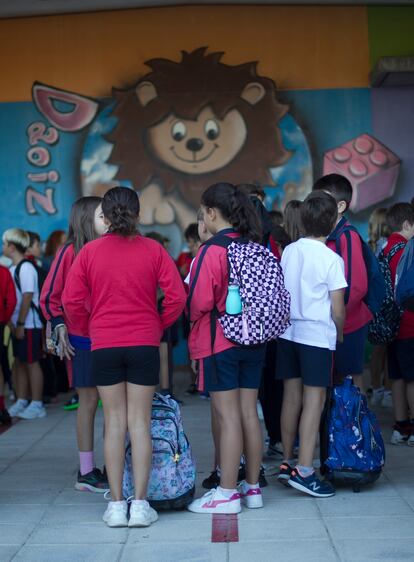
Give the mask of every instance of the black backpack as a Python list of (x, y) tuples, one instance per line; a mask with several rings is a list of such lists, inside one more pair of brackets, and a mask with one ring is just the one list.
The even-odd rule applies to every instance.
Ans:
[[(21, 268), (24, 263), (28, 263), (35, 268), (38, 278), (38, 282), (39, 298), (40, 300), (40, 294), (48, 273), (44, 268), (40, 267), (32, 261), (27, 259), (23, 259), (17, 266), (14, 273), (14, 279), (17, 289), (21, 292), (20, 276), (20, 272)], [(47, 322), (41, 310), (40, 306), (35, 305), (32, 298), (30, 308), (37, 313), (44, 327)]]

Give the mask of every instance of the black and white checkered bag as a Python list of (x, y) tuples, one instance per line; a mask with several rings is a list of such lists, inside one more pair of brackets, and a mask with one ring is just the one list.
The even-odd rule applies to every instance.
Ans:
[(227, 247), (227, 254), (229, 265), (229, 284), (238, 284), (243, 308), (240, 314), (233, 315), (225, 313), (218, 318), (220, 324), (227, 339), (244, 346), (257, 345), (273, 340), (285, 332), (289, 324), (290, 306), (290, 295), (284, 285), (284, 278), (281, 266), (278, 261), (268, 249), (259, 244), (248, 241), (244, 243), (234, 238)]

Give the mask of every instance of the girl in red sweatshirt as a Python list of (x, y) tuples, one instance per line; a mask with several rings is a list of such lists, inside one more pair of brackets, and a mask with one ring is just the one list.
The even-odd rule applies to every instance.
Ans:
[[(189, 504), (189, 510), (198, 513), (238, 513), (241, 509), (241, 499), (250, 507), (262, 507), (262, 498), (258, 482), (262, 456), (262, 440), (260, 424), (257, 414), (257, 399), (262, 373), (265, 351), (265, 346), (243, 347), (233, 344), (226, 338), (220, 325), (216, 319), (216, 334), (213, 345), (211, 334), (211, 315), (216, 309), (219, 316), (225, 311), (229, 280), (226, 248), (214, 245), (214, 235), (235, 237), (241, 236), (255, 242), (260, 242), (262, 235), (258, 216), (248, 195), (231, 184), (221, 183), (210, 187), (202, 194), (201, 207), (206, 227), (213, 236), (209, 241), (207, 250), (202, 246), (191, 270), (189, 306), (190, 321), (192, 325), (189, 341), (190, 356), (194, 360), (200, 360), (200, 373), (204, 380), (205, 389), (210, 392), (213, 408), (219, 422), (220, 486)], [(236, 489), (241, 452), (245, 453), (247, 464), (246, 480)], [(202, 263), (198, 268), (201, 255)]]
[(77, 438), (80, 467), (75, 485), (76, 490), (103, 493), (109, 488), (107, 479), (94, 464), (94, 423), (98, 400), (98, 393), (91, 377), (91, 349), (87, 321), (72, 323), (63, 310), (62, 297), (68, 275), (76, 256), (86, 243), (102, 235), (106, 230), (101, 207), (102, 199), (98, 197), (83, 197), (76, 201), (72, 207), (69, 225), (68, 243), (59, 250), (53, 262), (41, 292), (40, 304), (45, 318), (49, 321), (58, 341), (61, 360), (66, 359), (68, 371), (72, 373), (71, 385), (76, 389), (79, 397), (79, 407), (77, 413)]
[[(70, 271), (63, 296), (64, 309), (69, 321), (75, 325), (88, 325), (91, 339), (93, 377), (103, 403), (105, 423), (104, 449), (112, 499), (103, 517), (108, 526), (147, 526), (157, 520), (157, 513), (149, 505), (146, 499), (152, 452), (150, 429), (152, 400), (159, 377), (159, 345), (163, 331), (175, 322), (184, 308), (186, 297), (182, 281), (173, 261), (161, 244), (138, 234), (137, 227), (140, 205), (135, 191), (120, 186), (107, 191), (102, 203), (102, 208), (109, 233), (85, 246), (79, 254)], [(130, 433), (136, 499), (131, 504), (129, 523), (127, 517), (127, 504), (122, 495), (122, 482), (125, 452), (125, 438), (127, 429)], [(165, 296), (160, 314), (157, 309), (157, 290), (160, 286)]]
[(3, 362), (8, 361), (8, 357), (3, 357), (3, 354), (6, 355), (5, 348), (3, 345), (4, 329), (10, 320), (16, 306), (16, 291), (14, 283), (9, 270), (5, 267), (0, 265), (0, 426), (12, 423), (11, 422), (11, 418), (6, 408), (3, 394), (4, 390), (4, 377), (2, 367)]

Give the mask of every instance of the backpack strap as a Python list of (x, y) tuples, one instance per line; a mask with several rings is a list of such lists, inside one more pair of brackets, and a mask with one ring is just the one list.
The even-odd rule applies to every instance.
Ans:
[(384, 256), (388, 262), (388, 264), (399, 251), (405, 248), (406, 244), (407, 243), (402, 242), (398, 242), (398, 243), (391, 247), (390, 251), (385, 255), (384, 251), (381, 252)]

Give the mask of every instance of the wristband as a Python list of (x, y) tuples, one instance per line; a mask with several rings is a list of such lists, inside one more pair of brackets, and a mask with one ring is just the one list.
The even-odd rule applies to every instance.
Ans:
[(25, 322), (23, 322), (17, 321), (17, 326), (19, 327), (23, 327), (25, 326)]

